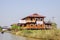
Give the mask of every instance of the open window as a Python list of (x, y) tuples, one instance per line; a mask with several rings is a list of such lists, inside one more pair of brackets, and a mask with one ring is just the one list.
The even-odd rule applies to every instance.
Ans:
[(43, 21), (43, 18), (40, 18), (40, 21)]

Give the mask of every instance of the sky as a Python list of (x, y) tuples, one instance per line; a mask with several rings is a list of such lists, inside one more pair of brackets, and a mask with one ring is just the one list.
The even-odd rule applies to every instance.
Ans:
[(46, 16), (45, 20), (54, 20), (51, 18), (55, 17), (54, 21), (57, 23), (59, 29), (60, 27), (60, 15), (59, 17), (60, 13), (60, 0), (0, 0), (0, 26), (9, 26), (14, 23), (18, 23), (18, 22), (20, 19), (25, 17), (34, 13), (37, 13), (41, 15)]

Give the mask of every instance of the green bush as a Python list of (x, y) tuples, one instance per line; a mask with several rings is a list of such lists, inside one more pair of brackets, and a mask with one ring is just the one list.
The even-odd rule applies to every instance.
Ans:
[(22, 28), (21, 27), (16, 25), (17, 24), (13, 24), (11, 27), (11, 29), (13, 29), (14, 31), (18, 31)]
[(56, 23), (52, 23), (52, 29), (57, 29), (57, 24)]
[(1, 25), (0, 27), (0, 31), (2, 31)]

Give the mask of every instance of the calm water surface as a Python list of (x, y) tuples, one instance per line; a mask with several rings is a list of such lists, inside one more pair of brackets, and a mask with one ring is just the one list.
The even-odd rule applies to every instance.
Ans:
[(6, 33), (2, 34), (0, 32), (0, 40), (40, 40), (38, 39), (29, 38), (18, 36), (8, 33), (4, 32)]

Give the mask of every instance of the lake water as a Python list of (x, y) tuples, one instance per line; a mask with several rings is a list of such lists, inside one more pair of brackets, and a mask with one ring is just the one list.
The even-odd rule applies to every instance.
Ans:
[(2, 34), (0, 32), (0, 40), (38, 40), (40, 39), (29, 38), (18, 36), (5, 32), (6, 33)]

